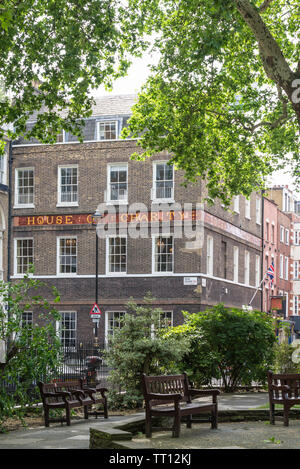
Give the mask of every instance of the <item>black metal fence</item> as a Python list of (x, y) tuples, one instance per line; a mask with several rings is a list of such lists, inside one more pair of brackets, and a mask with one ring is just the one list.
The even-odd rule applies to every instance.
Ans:
[[(107, 380), (110, 370), (105, 362), (104, 353), (104, 346), (95, 347), (94, 341), (73, 341), (71, 346), (66, 344), (61, 346), (61, 363), (56, 372), (52, 374), (51, 381), (61, 382), (73, 380), (81, 378), (85, 378), (88, 384), (92, 384), (99, 383), (105, 387), (110, 387)], [(26, 382), (23, 376), (22, 381), (27, 393), (34, 400), (40, 395), (35, 381)], [(0, 386), (5, 389), (5, 393), (14, 394), (17, 388), (16, 377), (10, 380), (0, 382)], [(39, 377), (42, 381), (50, 378)], [(18, 382), (21, 383), (21, 377)]]
[(64, 381), (81, 378), (85, 378), (89, 381), (96, 381), (105, 384), (107, 383), (107, 379), (109, 372), (109, 368), (105, 362), (104, 353), (104, 347), (102, 346), (95, 347), (94, 342), (92, 341), (79, 341), (72, 342), (72, 346), (66, 345), (62, 346), (61, 350), (62, 358), (62, 363), (58, 371), (56, 379), (59, 381)]

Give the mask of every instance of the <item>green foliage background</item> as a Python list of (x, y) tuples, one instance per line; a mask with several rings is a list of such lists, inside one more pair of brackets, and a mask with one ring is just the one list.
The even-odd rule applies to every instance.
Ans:
[(272, 365), (274, 358), (274, 347), (276, 340), (273, 321), (267, 314), (256, 311), (250, 312), (232, 308), (227, 309), (222, 303), (204, 312), (190, 314), (185, 312), (185, 324), (167, 331), (167, 337), (186, 337), (190, 342), (190, 351), (183, 358), (180, 364), (180, 369), (187, 372), (190, 378), (196, 386), (210, 385), (212, 378), (218, 379), (222, 378), (225, 386), (225, 392), (233, 392), (239, 384), (250, 385), (252, 381), (265, 382), (268, 370)]
[[(59, 313), (52, 307), (48, 301), (35, 292), (44, 284), (26, 275), (23, 279), (13, 284), (0, 283), (0, 295), (2, 299), (0, 310), (0, 341), (5, 344), (6, 352), (6, 359), (4, 363), (0, 363), (0, 430), (2, 421), (10, 417), (22, 418), (26, 409), (26, 405), (41, 401), (36, 385), (37, 381), (42, 379), (46, 381), (56, 376), (57, 371), (61, 362), (60, 351), (60, 341), (57, 336), (55, 322), (60, 319)], [(22, 326), (22, 314), (31, 310), (39, 317), (40, 325), (34, 323), (29, 326)], [(51, 294), (54, 302), (58, 302), (60, 298), (55, 288)]]
[[(119, 331), (116, 331), (106, 355), (106, 360), (108, 364), (112, 369), (110, 373), (109, 380), (115, 391), (110, 391), (109, 395), (111, 405), (118, 408), (122, 407), (128, 408), (141, 407), (143, 400), (141, 385), (142, 374), (165, 374), (177, 371), (179, 364), (184, 353), (187, 353), (189, 345), (188, 339), (175, 337), (171, 336), (167, 338), (162, 336), (160, 317), (162, 310), (158, 308), (154, 308), (152, 304), (153, 298), (148, 295), (144, 300), (144, 304), (139, 306), (131, 300), (128, 304), (123, 324)], [(119, 394), (120, 389), (127, 392), (124, 394)]]

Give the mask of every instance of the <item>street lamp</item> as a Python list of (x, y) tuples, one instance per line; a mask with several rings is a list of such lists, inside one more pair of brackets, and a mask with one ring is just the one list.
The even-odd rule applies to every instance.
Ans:
[[(96, 211), (92, 217), (92, 225), (97, 228), (96, 229), (95, 231), (96, 235), (96, 239), (95, 250), (96, 250), (95, 257), (95, 302), (98, 306), (98, 250), (99, 250), (98, 246), (98, 242), (97, 225), (99, 220), (103, 218), (104, 215), (97, 210)], [(99, 322), (95, 321), (95, 347), (99, 346), (98, 345), (98, 323)]]

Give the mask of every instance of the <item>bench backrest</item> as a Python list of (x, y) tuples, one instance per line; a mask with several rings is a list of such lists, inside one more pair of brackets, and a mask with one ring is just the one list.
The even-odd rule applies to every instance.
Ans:
[(268, 387), (270, 396), (274, 399), (280, 399), (282, 396), (282, 386), (286, 386), (286, 385), (290, 387), (290, 392), (288, 393), (289, 397), (293, 397), (297, 398), (300, 397), (300, 374), (296, 373), (279, 373), (275, 374), (270, 371), (268, 373)]
[(82, 381), (81, 379), (79, 380), (61, 382), (47, 383), (39, 382), (38, 384), (43, 402), (53, 403), (54, 402), (59, 402), (63, 401), (62, 397), (61, 396), (45, 397), (44, 394), (47, 393), (53, 393), (61, 391), (67, 391), (72, 392), (72, 390), (75, 390), (82, 389)]
[(153, 393), (156, 394), (182, 394), (182, 401), (190, 402), (190, 396), (188, 379), (186, 373), (179, 375), (148, 376), (144, 374), (142, 382), (143, 386), (143, 391), (145, 400), (149, 402), (150, 406), (153, 404), (158, 405), (162, 404), (166, 404), (166, 400), (158, 400), (152, 401), (148, 399), (148, 395)]

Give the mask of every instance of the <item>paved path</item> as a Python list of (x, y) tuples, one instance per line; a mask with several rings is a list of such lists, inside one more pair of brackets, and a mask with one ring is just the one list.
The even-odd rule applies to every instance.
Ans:
[[(5, 434), (0, 434), (0, 449), (83, 449), (89, 449), (89, 431), (90, 427), (106, 430), (105, 427), (110, 427), (112, 423), (120, 424), (129, 422), (137, 417), (143, 418), (144, 412), (130, 416), (111, 416), (107, 421), (101, 417), (97, 419), (90, 417), (89, 421), (81, 420), (73, 420), (70, 427), (58, 424), (50, 424), (50, 428), (38, 427), (15, 431)], [(235, 410), (256, 408), (265, 404), (269, 401), (267, 393), (246, 393), (244, 394), (238, 394), (228, 395), (224, 394), (219, 397), (219, 410)], [(202, 400), (209, 400), (206, 397)]]

